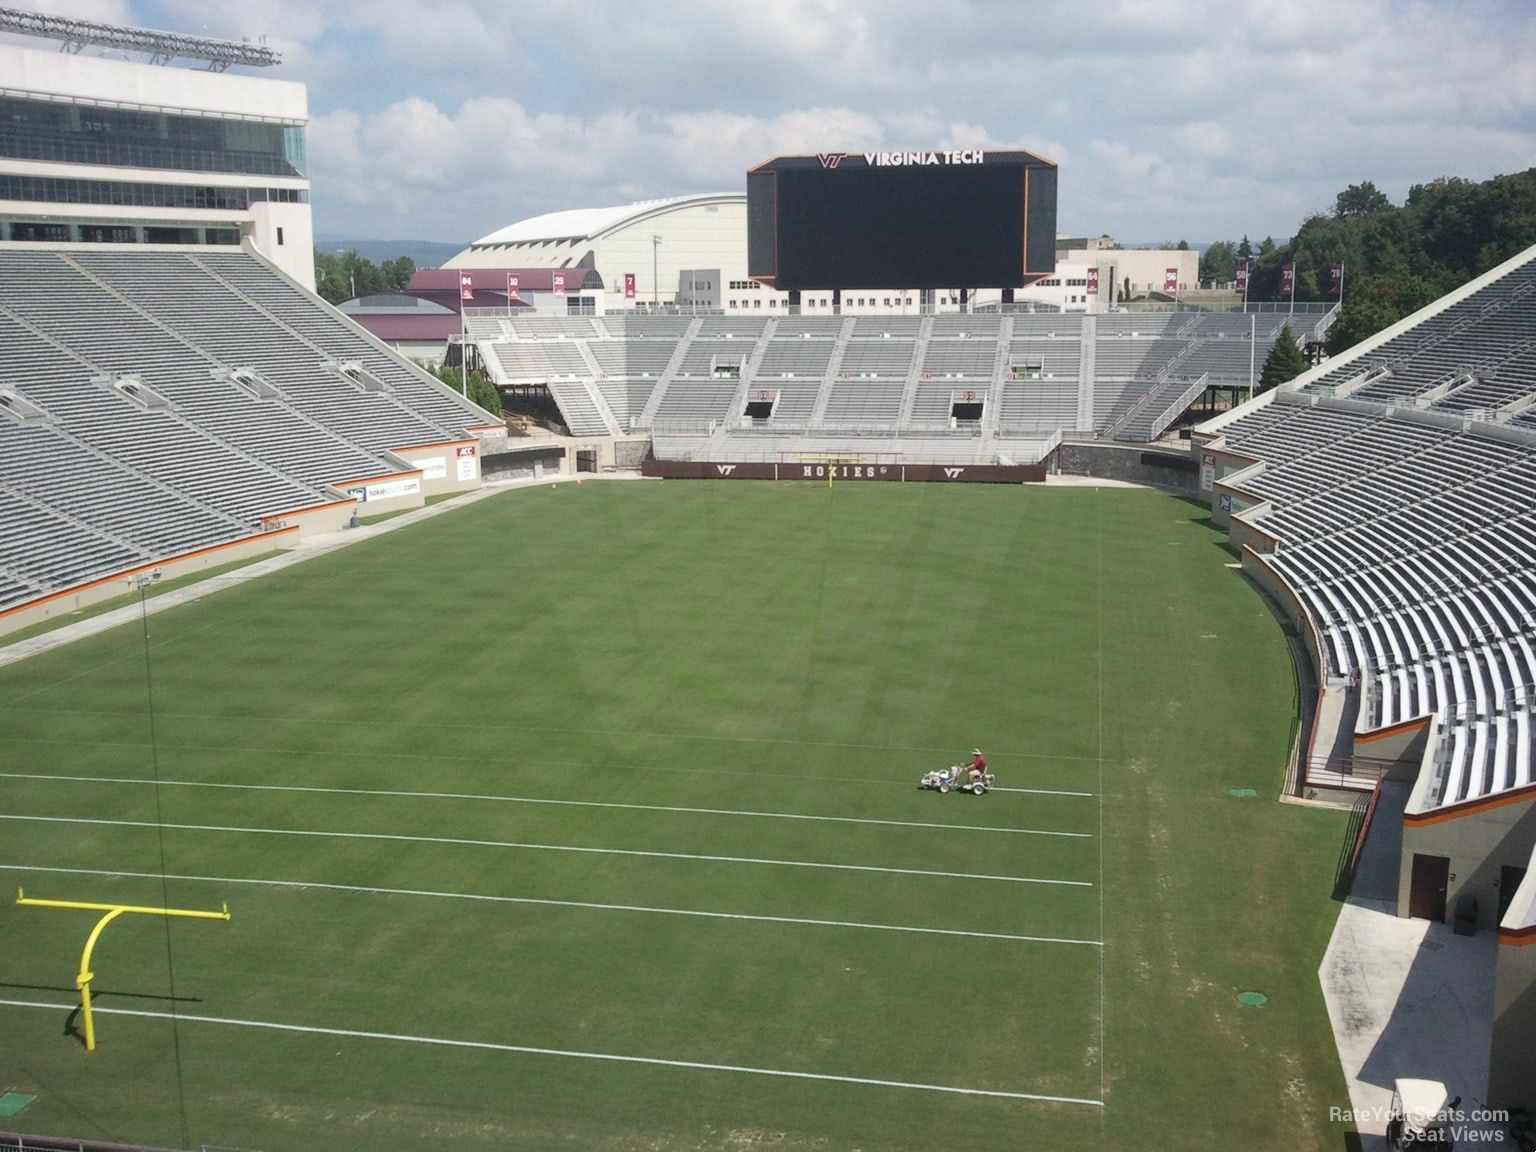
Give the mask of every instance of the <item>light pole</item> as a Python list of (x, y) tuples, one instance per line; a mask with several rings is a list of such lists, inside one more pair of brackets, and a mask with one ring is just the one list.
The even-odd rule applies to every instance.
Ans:
[(1248, 391), (1248, 400), (1252, 399), (1254, 394), (1255, 380), (1256, 332), (1256, 314), (1250, 314), (1250, 367)]
[[(156, 568), (131, 574), (128, 581), (131, 588), (139, 593), (140, 600), (144, 663), (155, 812), (162, 893), (162, 909), (170, 909), (167, 878), (167, 859), (165, 842), (154, 696), (151, 665), (150, 640), (147, 621), (147, 589), (162, 578), (162, 569)], [(183, 1145), (190, 1143), (175, 987), (176, 983), (170, 917), (165, 915), (165, 941), (178, 1106)]]
[(653, 235), (651, 239), (653, 246), (653, 311), (659, 307), (659, 288), (658, 259), (659, 247), (662, 241), (660, 235)]

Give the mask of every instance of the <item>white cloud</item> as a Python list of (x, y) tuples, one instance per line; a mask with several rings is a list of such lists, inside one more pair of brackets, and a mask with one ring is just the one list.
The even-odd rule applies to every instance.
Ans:
[(1536, 146), (1536, 12), (1522, 0), (1104, 0), (1091, 6), (1078, 0), (782, 0), (769, 4), (682, 0), (644, 6), (623, 0), (549, 0), (512, 7), (457, 0), (253, 0), (237, 5), (168, 0), (99, 0), (45, 0), (50, 9), (228, 35), (264, 35), (286, 53), (282, 75), (308, 82), (315, 114), (309, 147), (321, 228), (465, 238), (530, 213), (651, 195), (740, 187), (746, 167), (778, 153), (871, 147), (1020, 146), (1047, 154), (1061, 165), (1061, 224), (1072, 230), (1116, 229), (1128, 240), (1290, 232), (1307, 210), (1326, 208), (1343, 185), (1369, 178), (1399, 198), (1412, 183), (1448, 173), (1478, 178), (1531, 165)]

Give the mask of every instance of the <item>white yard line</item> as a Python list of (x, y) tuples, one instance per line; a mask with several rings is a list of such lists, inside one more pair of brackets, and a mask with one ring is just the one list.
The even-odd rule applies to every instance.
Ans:
[[(720, 912), (609, 903), (491, 895), (302, 881), (200, 876), (169, 874), (164, 879), (186, 882), (242, 885), (288, 889), (313, 889), (351, 893), (463, 900), (477, 902), (599, 910), (807, 926), (832, 927), (1029, 943), (1098, 946), (1098, 941), (966, 930), (796, 917)], [(0, 864), (0, 871), (93, 876), (119, 878), (160, 879), (162, 874), (114, 870)]]
[[(750, 778), (761, 780), (833, 780), (828, 773), (787, 773), (726, 769), (717, 767), (699, 768), (620, 761), (599, 764), (588, 760), (541, 759), (537, 765), (509, 765), (514, 768), (549, 766), (586, 770), (617, 768), (650, 772)], [(406, 759), (419, 764), (422, 758), (419, 752), (399, 753), (371, 750), (285, 748), (276, 746), (170, 743), (161, 741), (160, 751), (227, 753), (253, 753), (271, 756), (294, 756), (331, 758)], [(149, 748), (148, 741), (120, 741), (22, 737), (0, 734), (0, 743), (9, 743), (69, 747)], [(901, 779), (849, 776), (840, 774), (834, 778), (837, 785), (869, 785), (913, 787), (913, 780), (905, 776)], [(1094, 798), (1092, 792), (1036, 788), (1015, 788), (994, 786), (990, 791), (996, 792), (1083, 798)], [(433, 751), (433, 762), (461, 762), (483, 765), (484, 757)], [(42, 774), (41, 779), (68, 778)]]
[(603, 855), (792, 867), (981, 881), (993, 881), (1093, 888), (1092, 882), (1084, 881), (955, 872), (819, 862), (575, 846), (412, 835), (165, 823), (95, 818), (0, 814), (0, 820), (78, 825), (159, 828), (170, 830), (440, 844)]
[[(953, 1086), (714, 1063), (474, 1041), (193, 1015), (179, 1012), (173, 1015), (180, 1023), (199, 1023), (282, 1032), (492, 1051), (516, 1054), (634, 1064), (713, 1072), (721, 1072), (973, 1096), (1102, 1107), (1100, 1100)], [(148, 1019), (171, 1019), (173, 1013), (121, 1008), (94, 1007), (94, 1013)], [(0, 1006), (69, 1012), (75, 1005), (0, 998)]]
[[(975, 832), (1049, 836), (1072, 838), (1091, 838), (1092, 833), (837, 816), (628, 803), (538, 798), (501, 795), (426, 791), (221, 783), (163, 779), (157, 782), (160, 787), (173, 787), (427, 799), (467, 800), (488, 802), (629, 810), (684, 814), (701, 814), (736, 817), (777, 819)], [(17, 773), (0, 773), (0, 778), (155, 786), (153, 779)]]
[[(1105, 939), (1104, 792), (1104, 723), (1103, 562), (1103, 506), (1096, 493), (1097, 547), (1097, 611), (1097, 740), (1098, 762), (1097, 802), (1098, 818), (1098, 934), (1101, 942)], [(1105, 1052), (1106, 1020), (1106, 986), (1105, 951), (1102, 944), (1098, 954), (1099, 1017), (1098, 1022), (1098, 1060), (1100, 1075), (1100, 1100), (1107, 1095), (1107, 1065)], [(1101, 1137), (1104, 1131), (1101, 1113)]]
[[(324, 718), (210, 714), (157, 710), (157, 716), (164, 718), (239, 723), (344, 726), (504, 732), (530, 732), (569, 735), (753, 745), (765, 745), (886, 752), (910, 752), (953, 756), (956, 750), (926, 746), (885, 745), (843, 741), (821, 741), (776, 737), (730, 736), (693, 733), (501, 723), (493, 724), (372, 718), (365, 720), (336, 717)], [(21, 708), (20, 701), (57, 685), (49, 685), (8, 702), (0, 702), (0, 706), (11, 710), (60, 715), (112, 716), (141, 719), (143, 712), (118, 709)], [(991, 754), (999, 758), (1067, 761), (1093, 765), (1097, 757), (1024, 750), (998, 749)]]

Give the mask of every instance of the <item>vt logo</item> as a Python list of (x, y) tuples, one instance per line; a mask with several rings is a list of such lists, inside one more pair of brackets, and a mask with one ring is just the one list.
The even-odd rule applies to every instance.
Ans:
[(735, 469), (736, 465), (732, 464), (718, 464), (717, 469), (721, 476), (729, 476)]
[(816, 155), (822, 167), (828, 169), (836, 169), (847, 154), (842, 152), (821, 152)]
[(963, 473), (964, 468), (960, 467), (947, 467), (943, 469), (946, 477), (950, 479), (955, 479)]

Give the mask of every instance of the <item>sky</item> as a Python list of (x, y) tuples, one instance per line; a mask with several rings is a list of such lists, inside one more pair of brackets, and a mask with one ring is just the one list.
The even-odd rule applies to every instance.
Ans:
[(779, 154), (882, 149), (1027, 148), (1059, 163), (1059, 230), (1144, 243), (1287, 236), (1349, 184), (1371, 179), (1397, 203), (1412, 186), (1446, 174), (1479, 179), (1536, 166), (1536, 3), (1524, 0), (614, 0), (15, 0), (31, 10), (215, 36), (265, 38), (285, 59), (265, 74), (309, 85), (308, 158), (317, 231), (361, 238), (469, 241), (531, 214), (695, 192), (743, 190), (746, 168)]

